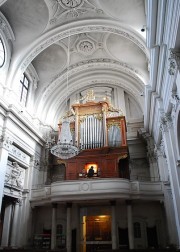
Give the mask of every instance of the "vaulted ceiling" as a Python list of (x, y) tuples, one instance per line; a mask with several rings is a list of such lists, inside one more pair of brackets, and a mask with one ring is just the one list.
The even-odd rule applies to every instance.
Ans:
[(145, 0), (33, 0), (29, 1), (25, 0), (7, 0), (2, 2), (1, 11), (8, 21), (14, 34), (15, 39), (12, 43), (12, 53), (11, 66), (9, 70), (8, 84), (13, 90), (20, 74), (26, 70), (30, 64), (34, 67), (38, 77), (38, 82), (32, 106), (33, 113), (45, 123), (56, 124), (58, 118), (66, 105), (66, 101), (75, 94), (83, 91), (89, 88), (98, 88), (102, 94), (110, 87), (120, 87), (134, 99), (143, 112), (144, 102), (144, 98), (141, 94), (143, 93), (145, 84), (148, 84), (149, 76), (148, 70), (149, 66), (149, 53), (146, 47), (145, 39), (146, 31)]

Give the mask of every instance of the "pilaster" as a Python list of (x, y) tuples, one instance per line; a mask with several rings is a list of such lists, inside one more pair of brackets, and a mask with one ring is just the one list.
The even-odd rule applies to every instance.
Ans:
[(12, 144), (12, 141), (9, 136), (3, 135), (0, 138), (0, 212), (1, 210), (2, 201), (4, 185), (6, 170), (8, 158), (8, 153), (10, 148)]
[(177, 232), (178, 238), (178, 248), (180, 248), (180, 189), (179, 191), (180, 185), (180, 171), (177, 162), (177, 152), (175, 138), (175, 132), (173, 123), (174, 123), (173, 119), (171, 115), (172, 114), (163, 114), (161, 118), (161, 130), (165, 148), (165, 150), (167, 157), (167, 161), (169, 173), (171, 189), (172, 190), (172, 194), (174, 209), (176, 225)]
[(131, 200), (127, 200), (126, 203), (127, 207), (127, 211), (128, 227), (128, 231), (129, 243), (129, 247), (130, 251), (132, 249), (134, 249), (134, 240), (133, 227), (132, 212), (132, 202)]
[(52, 221), (51, 236), (51, 249), (55, 249), (56, 247), (56, 240), (57, 236), (56, 238), (57, 234), (56, 227), (56, 221), (57, 209), (57, 205), (58, 204), (54, 203), (52, 205)]
[(116, 201), (112, 201), (110, 202), (111, 204), (111, 228), (112, 232), (111, 230), (112, 234), (111, 234), (112, 236), (112, 250), (116, 250), (117, 248), (117, 237), (116, 222)]
[(67, 252), (71, 252), (72, 235), (71, 224), (71, 217), (72, 203), (67, 203), (67, 222), (66, 237), (66, 246)]

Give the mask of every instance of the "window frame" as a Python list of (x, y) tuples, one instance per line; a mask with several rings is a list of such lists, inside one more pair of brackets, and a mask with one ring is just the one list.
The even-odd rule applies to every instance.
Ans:
[[(0, 38), (0, 44), (2, 45), (3, 53), (3, 61), (1, 65), (0, 63), (0, 68), (2, 68), (5, 64), (6, 55), (6, 51), (5, 46), (1, 35)], [(0, 49), (0, 57), (1, 55), (1, 47)]]
[[(30, 87), (30, 81), (28, 77), (25, 73), (21, 74), (24, 76), (20, 78), (19, 85), (20, 88), (19, 93), (19, 101), (22, 105), (26, 107), (27, 105), (28, 98)], [(24, 94), (26, 90), (26, 94), (25, 101), (24, 100)], [(26, 85), (25, 81), (26, 82), (27, 79), (27, 85)]]

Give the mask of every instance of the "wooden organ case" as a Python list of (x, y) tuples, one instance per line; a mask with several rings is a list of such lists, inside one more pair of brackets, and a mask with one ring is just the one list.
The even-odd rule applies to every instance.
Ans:
[[(70, 122), (70, 128), (74, 145), (80, 148), (80, 153), (76, 156), (66, 160), (57, 159), (57, 163), (64, 163), (66, 168), (66, 172), (65, 176), (66, 180), (88, 179), (107, 178), (129, 178), (128, 155), (128, 151), (126, 137), (126, 126), (125, 117), (118, 110), (114, 109), (108, 101), (96, 102), (91, 101), (83, 104), (76, 104), (72, 105), (72, 112), (68, 112), (66, 116)], [(94, 170), (92, 175), (88, 176), (90, 168)], [(59, 125), (59, 133), (61, 130), (61, 122)]]

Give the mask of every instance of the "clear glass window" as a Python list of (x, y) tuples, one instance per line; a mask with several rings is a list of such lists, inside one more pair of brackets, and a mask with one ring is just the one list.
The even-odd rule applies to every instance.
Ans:
[(28, 93), (29, 87), (29, 81), (25, 74), (24, 73), (21, 77), (20, 81), (19, 90), (19, 95), (20, 101), (25, 107), (27, 100)]
[(1, 38), (0, 39), (0, 67), (2, 67), (5, 61), (5, 50), (4, 45)]

